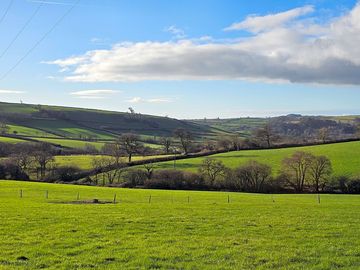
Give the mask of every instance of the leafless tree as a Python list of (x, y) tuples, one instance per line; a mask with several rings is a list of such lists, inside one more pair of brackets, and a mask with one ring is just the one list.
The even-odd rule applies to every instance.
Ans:
[(329, 129), (325, 127), (318, 130), (318, 137), (320, 141), (324, 143), (328, 140), (329, 136)]
[(4, 122), (0, 122), (0, 134), (4, 134), (3, 135), (8, 133), (10, 129), (10, 127)]
[(331, 161), (325, 156), (314, 156), (311, 163), (310, 168), (310, 179), (315, 191), (318, 192), (325, 187), (327, 181), (332, 172), (332, 168)]
[(206, 179), (210, 182), (208, 183), (213, 186), (220, 177), (224, 176), (226, 168), (223, 163), (219, 160), (214, 159), (210, 158), (205, 158), (207, 159), (204, 159), (199, 169), (200, 174)]
[(264, 183), (265, 183), (271, 179), (271, 167), (265, 164), (262, 164), (256, 161), (250, 161), (236, 169), (234, 175), (237, 181), (237, 186), (241, 189), (245, 191), (260, 192), (263, 190)]
[(170, 153), (170, 149), (172, 145), (173, 142), (171, 137), (162, 137), (160, 140), (160, 142), (162, 145), (167, 155), (168, 154)]
[(32, 155), (34, 160), (35, 165), (37, 169), (40, 173), (40, 178), (43, 179), (45, 178), (47, 168), (50, 163), (54, 162), (54, 157), (52, 153), (51, 145), (44, 143), (42, 143), (36, 151), (34, 151)]
[(305, 184), (308, 179), (310, 174), (310, 170), (314, 156), (310, 153), (299, 151), (296, 152), (290, 157), (285, 158), (282, 163), (282, 172), (286, 177), (289, 185), (293, 187), (296, 192), (303, 192)]
[(191, 133), (189, 131), (179, 128), (174, 131), (174, 135), (178, 138), (180, 142), (185, 155), (187, 155), (188, 154), (192, 143), (193, 137)]
[(256, 130), (255, 129), (254, 137), (259, 141), (265, 143), (268, 148), (269, 148), (273, 145), (274, 141), (278, 139), (278, 137), (275, 133), (270, 123), (266, 123), (263, 127)]
[(227, 151), (231, 150), (232, 146), (232, 141), (227, 137), (223, 137), (219, 139), (218, 138), (217, 144), (218, 148), (223, 150)]
[(119, 151), (122, 151), (126, 153), (128, 157), (128, 162), (132, 162), (131, 161), (133, 154), (139, 153), (143, 147), (143, 145), (140, 141), (139, 137), (137, 135), (130, 133), (126, 134), (124, 134), (120, 136), (116, 143), (116, 144), (119, 148)]
[(150, 180), (151, 179), (154, 172), (154, 165), (151, 161), (151, 163), (147, 163), (143, 165), (144, 169), (145, 169), (145, 173), (148, 180)]

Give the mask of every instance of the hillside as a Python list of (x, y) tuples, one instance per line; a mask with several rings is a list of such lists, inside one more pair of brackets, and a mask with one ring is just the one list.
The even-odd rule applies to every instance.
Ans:
[(147, 115), (87, 109), (66, 107), (9, 103), (0, 102), (0, 121), (6, 122), (10, 128), (9, 133), (29, 137), (43, 137), (76, 139), (112, 140), (121, 133), (132, 132), (145, 137), (170, 136), (176, 128), (182, 128), (190, 131), (198, 138), (215, 136), (220, 133), (216, 129), (198, 124), (171, 118)]
[(273, 131), (282, 137), (288, 137), (292, 139), (296, 137), (300, 140), (310, 140), (318, 137), (319, 131), (321, 129), (326, 129), (328, 137), (334, 140), (339, 139), (351, 138), (355, 136), (358, 131), (358, 128), (360, 124), (360, 116), (304, 116), (296, 114), (288, 114), (290, 115), (267, 118), (255, 118), (247, 117), (243, 118), (221, 119), (205, 119), (189, 120), (190, 123), (194, 123), (202, 126), (216, 129), (225, 132), (236, 133), (243, 137), (249, 137), (253, 131), (269, 123)]
[[(318, 155), (325, 155), (331, 160), (335, 176), (336, 175), (352, 175), (356, 176), (360, 174), (360, 161), (359, 157), (360, 149), (360, 141), (355, 142), (339, 143), (313, 146), (297, 147), (263, 150), (245, 150), (225, 153), (213, 155), (209, 157), (221, 160), (227, 167), (234, 168), (250, 160), (255, 160), (267, 164), (271, 166), (274, 174), (277, 174), (280, 168), (282, 160), (296, 151), (306, 151)], [(199, 158), (192, 158), (176, 161), (176, 167), (181, 170), (196, 171), (205, 157)], [(174, 164), (171, 160), (170, 162), (163, 162), (155, 165), (159, 169), (173, 168)]]

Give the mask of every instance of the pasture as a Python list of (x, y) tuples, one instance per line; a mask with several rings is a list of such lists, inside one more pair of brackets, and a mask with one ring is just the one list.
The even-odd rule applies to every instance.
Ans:
[[(336, 269), (360, 269), (360, 196), (338, 195), (321, 195), (321, 204), (318, 203), (316, 195), (264, 195), (235, 193), (146, 190), (135, 190), (65, 185), (8, 181), (0, 181), (0, 269)], [(97, 199), (111, 202), (117, 193), (116, 204), (86, 204), (74, 203), (78, 198), (79, 193), (79, 201)]]
[[(250, 160), (256, 160), (271, 166), (274, 174), (277, 174), (280, 169), (282, 160), (296, 151), (307, 151), (317, 155), (325, 155), (331, 160), (335, 176), (336, 175), (356, 175), (360, 174), (360, 141), (355, 142), (350, 142), (312, 146), (285, 148), (280, 149), (258, 150), (244, 150), (213, 155), (209, 157), (221, 160), (227, 167), (234, 168)], [(205, 157), (193, 158), (176, 161), (176, 168), (181, 170), (196, 171), (199, 167), (204, 158)], [(173, 161), (157, 163), (156, 166), (159, 169), (173, 168), (174, 164)]]

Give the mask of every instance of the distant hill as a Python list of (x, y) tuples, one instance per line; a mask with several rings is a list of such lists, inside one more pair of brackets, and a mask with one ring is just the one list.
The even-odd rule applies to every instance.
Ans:
[(48, 137), (78, 139), (112, 140), (117, 136), (123, 133), (132, 132), (145, 137), (168, 136), (172, 135), (173, 131), (178, 128), (182, 128), (191, 131), (197, 138), (217, 136), (221, 132), (211, 127), (197, 124), (192, 122), (179, 120), (171, 118), (148, 115), (98, 110), (67, 107), (39, 105), (7, 103), (0, 102), (0, 122), (4, 122), (10, 126), (10, 134), (15, 134), (30, 137)]
[(359, 131), (358, 129), (360, 125), (360, 116), (304, 116), (297, 114), (288, 114), (290, 115), (267, 118), (254, 118), (248, 117), (244, 118), (222, 119), (205, 119), (189, 120), (189, 122), (200, 125), (206, 126), (211, 128), (215, 128), (224, 132), (236, 133), (243, 137), (250, 137), (253, 131), (269, 123), (274, 131), (279, 135), (285, 137), (310, 140), (319, 136), (319, 131), (325, 128), (330, 139), (342, 139), (353, 138)]

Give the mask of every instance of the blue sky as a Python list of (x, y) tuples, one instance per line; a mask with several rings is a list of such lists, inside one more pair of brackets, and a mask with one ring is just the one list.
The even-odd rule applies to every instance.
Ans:
[[(338, 115), (347, 114), (360, 114), (360, 80), (360, 51), (357, 47), (357, 33), (360, 37), (360, 10), (357, 6), (357, 1), (278, 1), (192, 0), (171, 1), (161, 0), (101, 0), (43, 0), (0, 0), (0, 54), (5, 54), (0, 59), (0, 101), (35, 103), (85, 107), (124, 111), (131, 105), (137, 112), (181, 118), (224, 118), (246, 116), (270, 116), (292, 113)], [(72, 10), (15, 69), (11, 69), (52, 27), (73, 5), (77, 3)], [(5, 53), (7, 47), (38, 8), (38, 12)]]

